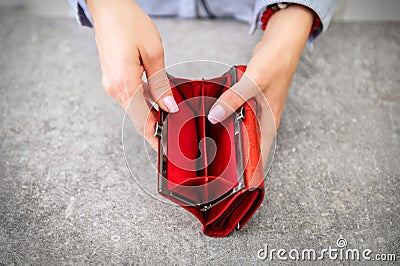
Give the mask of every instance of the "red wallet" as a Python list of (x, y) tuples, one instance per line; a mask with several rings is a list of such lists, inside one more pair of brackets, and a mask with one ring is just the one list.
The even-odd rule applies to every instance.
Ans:
[(158, 157), (158, 190), (160, 194), (178, 204), (196, 216), (203, 225), (203, 231), (206, 235), (214, 237), (221, 237), (229, 235), (235, 228), (239, 230), (246, 224), (263, 201), (264, 195), (263, 169), (261, 161), (260, 142), (260, 132), (255, 112), (256, 108), (256, 103), (254, 99), (247, 101), (238, 111), (221, 123), (213, 124), (208, 121), (207, 116), (211, 107), (219, 96), (234, 85), (241, 77), (247, 66), (235, 66), (221, 76), (213, 79), (191, 80), (169, 76), (171, 86), (174, 97), (179, 106), (179, 111), (175, 113), (166, 113), (160, 109), (155, 131), (155, 135), (159, 138)]

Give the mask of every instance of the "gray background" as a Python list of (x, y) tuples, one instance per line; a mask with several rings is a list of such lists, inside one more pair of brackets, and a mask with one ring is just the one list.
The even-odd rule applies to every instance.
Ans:
[[(350, 248), (370, 249), (375, 253), (400, 253), (400, 165), (400, 91), (399, 84), (400, 36), (400, 23), (334, 23), (327, 33), (315, 42), (315, 49), (304, 52), (291, 87), (278, 135), (278, 147), (275, 160), (266, 182), (266, 198), (262, 206), (244, 229), (226, 238), (218, 239), (203, 236), (199, 222), (192, 215), (178, 208), (156, 201), (140, 190), (131, 177), (125, 165), (121, 148), (121, 129), (123, 110), (101, 89), (101, 74), (92, 30), (78, 27), (73, 20), (33, 14), (15, 15), (18, 11), (8, 9), (0, 15), (0, 150), (0, 263), (66, 264), (74, 263), (211, 264), (247, 264), (266, 263), (257, 259), (256, 252), (266, 244), (271, 248), (319, 248), (335, 247), (338, 237), (345, 237)], [(246, 64), (259, 35), (247, 36), (247, 25), (230, 21), (202, 21), (159, 19), (157, 23), (163, 38), (167, 65), (194, 59), (207, 59), (233, 64)], [(137, 147), (137, 159), (144, 162), (134, 170), (153, 180), (157, 177), (141, 147)], [(334, 263), (325, 259), (325, 264)]]

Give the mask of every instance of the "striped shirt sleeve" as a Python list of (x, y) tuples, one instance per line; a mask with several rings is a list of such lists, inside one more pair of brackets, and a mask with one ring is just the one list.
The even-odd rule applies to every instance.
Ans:
[(315, 39), (321, 32), (325, 32), (329, 25), (333, 15), (335, 8), (337, 0), (283, 0), (285, 1), (279, 0), (256, 0), (254, 8), (253, 18), (251, 27), (249, 32), (253, 32), (260, 23), (260, 18), (265, 9), (270, 5), (277, 3), (283, 2), (299, 4), (307, 7), (313, 10), (319, 17), (321, 21), (322, 25), (322, 31), (317, 31), (314, 35), (310, 36), (310, 40)]
[(70, 6), (74, 13), (76, 19), (79, 24), (83, 26), (93, 27), (92, 19), (89, 11), (88, 10), (85, 0), (68, 0)]

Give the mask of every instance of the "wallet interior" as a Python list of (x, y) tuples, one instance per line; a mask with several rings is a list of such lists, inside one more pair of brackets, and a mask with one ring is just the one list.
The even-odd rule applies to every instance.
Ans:
[(164, 153), (166, 157), (162, 159), (165, 164), (160, 192), (165, 194), (181, 204), (196, 205), (204, 206), (225, 196), (241, 185), (238, 169), (238, 149), (238, 144), (235, 137), (238, 133), (236, 113), (222, 123), (212, 124), (207, 118), (210, 109), (217, 98), (231, 86), (231, 75), (228, 74), (217, 78), (208, 80), (189, 80), (177, 78), (171, 78), (172, 91), (175, 99), (179, 106), (180, 111), (176, 113), (169, 113), (163, 123), (165, 132)]

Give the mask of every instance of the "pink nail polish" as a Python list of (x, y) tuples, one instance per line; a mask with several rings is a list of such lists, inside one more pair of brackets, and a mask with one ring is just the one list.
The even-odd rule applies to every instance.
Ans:
[(217, 124), (215, 123), (221, 122), (224, 117), (226, 113), (225, 109), (220, 105), (217, 105), (210, 111), (208, 115), (208, 120), (213, 124)]
[(166, 96), (163, 100), (163, 102), (168, 109), (171, 113), (175, 113), (179, 111), (179, 108), (176, 102), (172, 96)]
[(216, 124), (219, 122), (213, 118), (208, 117), (208, 119), (212, 124)]

